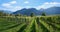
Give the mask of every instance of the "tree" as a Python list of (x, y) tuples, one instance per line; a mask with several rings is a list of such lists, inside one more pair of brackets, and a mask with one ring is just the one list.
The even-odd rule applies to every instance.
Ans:
[(15, 14), (15, 16), (20, 16), (17, 14)]
[(31, 13), (30, 16), (33, 17), (34, 15), (34, 13)]
[(7, 14), (2, 11), (0, 11), (0, 16), (6, 16)]
[(46, 15), (43, 11), (42, 16), (46, 16)]

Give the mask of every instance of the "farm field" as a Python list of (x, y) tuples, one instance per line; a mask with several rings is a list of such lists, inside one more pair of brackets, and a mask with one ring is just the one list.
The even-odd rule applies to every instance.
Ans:
[(0, 32), (60, 32), (60, 16), (45, 16), (33, 17), (13, 17), (15, 16), (9, 17), (5, 17), (1, 16), (0, 19)]

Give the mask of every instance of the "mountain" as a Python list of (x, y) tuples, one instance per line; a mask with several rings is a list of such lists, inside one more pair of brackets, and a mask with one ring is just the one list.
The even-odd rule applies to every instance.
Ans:
[(38, 10), (34, 9), (36, 8), (31, 8), (27, 9), (26, 8), (19, 10), (13, 13), (14, 14), (20, 14), (30, 16), (31, 13), (34, 13), (36, 15), (40, 15), (42, 12)]
[(0, 10), (0, 12), (7, 13), (7, 14), (11, 14), (13, 12), (5, 10)]
[(53, 15), (60, 14), (60, 7), (50, 7), (52, 8), (45, 9), (44, 12), (48, 15)]
[(44, 11), (46, 14), (47, 15), (53, 15), (60, 14), (60, 7), (50, 7), (50, 8), (37, 10), (38, 9), (32, 8), (26, 9), (26, 8), (19, 10), (15, 12), (13, 12), (13, 14), (17, 14), (28, 15), (28, 16), (32, 13), (34, 13), (37, 17), (37, 15), (41, 15)]

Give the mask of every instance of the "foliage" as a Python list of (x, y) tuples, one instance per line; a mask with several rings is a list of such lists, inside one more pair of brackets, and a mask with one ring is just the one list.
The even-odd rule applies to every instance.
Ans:
[(31, 13), (30, 16), (33, 17), (34, 15), (34, 13)]
[(6, 17), (7, 16), (3, 17), (0, 17), (0, 32), (60, 32), (60, 16), (47, 16), (35, 17), (22, 17), (18, 16), (17, 18), (13, 16), (11, 17), (12, 16)]
[(46, 15), (43, 11), (42, 16), (46, 16)]

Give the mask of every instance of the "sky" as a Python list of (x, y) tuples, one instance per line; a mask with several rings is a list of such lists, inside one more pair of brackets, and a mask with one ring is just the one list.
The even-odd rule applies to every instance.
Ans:
[(24, 8), (28, 8), (26, 9), (31, 8), (41, 9), (41, 8), (45, 9), (56, 6), (60, 7), (60, 0), (0, 0), (0, 10), (6, 10), (14, 12), (15, 11), (20, 10)]

